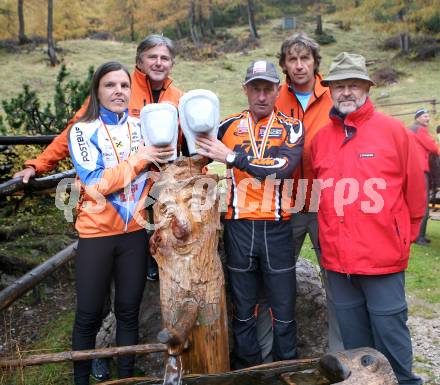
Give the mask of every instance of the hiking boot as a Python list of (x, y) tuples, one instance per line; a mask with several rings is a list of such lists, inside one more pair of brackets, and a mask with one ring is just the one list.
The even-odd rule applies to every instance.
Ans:
[(104, 381), (109, 379), (110, 377), (109, 363), (107, 359), (98, 358), (92, 360), (91, 375), (95, 380), (100, 381)]
[(147, 280), (154, 281), (160, 280), (159, 279), (158, 267), (157, 263), (154, 258), (150, 257), (150, 259), (147, 271)]
[(421, 237), (422, 238), (418, 238), (415, 242), (417, 245), (425, 246), (429, 245), (430, 241), (425, 238)]

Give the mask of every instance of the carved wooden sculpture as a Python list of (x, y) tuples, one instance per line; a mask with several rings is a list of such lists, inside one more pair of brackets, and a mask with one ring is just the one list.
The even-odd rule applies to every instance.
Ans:
[[(154, 208), (155, 231), (150, 241), (150, 249), (159, 266), (161, 308), (164, 328), (159, 334), (158, 339), (169, 346), (168, 354), (177, 355), (183, 352), (182, 363), (184, 373), (213, 373), (229, 371), (229, 357), (226, 309), (223, 272), (221, 262), (217, 252), (219, 223), (219, 216), (217, 188), (218, 176), (202, 174), (202, 169), (207, 163), (206, 159), (199, 157), (178, 159), (162, 171), (151, 192), (157, 199)], [(189, 344), (189, 350), (183, 351), (187, 339)]]
[(359, 349), (346, 350), (341, 352), (329, 353), (321, 357), (319, 366), (322, 373), (334, 383), (349, 385), (367, 384), (370, 385), (397, 385), (398, 383), (391, 366), (386, 357), (378, 351), (369, 347), (357, 348)]

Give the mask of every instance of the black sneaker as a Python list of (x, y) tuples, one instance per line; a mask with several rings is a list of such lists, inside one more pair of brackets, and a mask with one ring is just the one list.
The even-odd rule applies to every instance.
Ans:
[(426, 239), (422, 237), (420, 238), (419, 238), (414, 242), (418, 245), (425, 246), (429, 245), (430, 241), (426, 240)]
[(147, 272), (147, 280), (154, 281), (155, 281), (159, 280), (159, 276), (157, 262), (152, 258), (151, 257)]
[(98, 358), (92, 360), (91, 375), (95, 380), (100, 381), (104, 381), (109, 379), (110, 378), (110, 374), (109, 365), (108, 359)]

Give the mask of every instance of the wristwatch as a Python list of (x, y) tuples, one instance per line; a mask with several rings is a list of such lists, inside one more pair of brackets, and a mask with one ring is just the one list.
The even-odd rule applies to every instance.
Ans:
[(234, 152), (230, 152), (232, 153), (228, 153), (225, 159), (226, 161), (226, 165), (232, 167), (233, 167), (237, 154)]

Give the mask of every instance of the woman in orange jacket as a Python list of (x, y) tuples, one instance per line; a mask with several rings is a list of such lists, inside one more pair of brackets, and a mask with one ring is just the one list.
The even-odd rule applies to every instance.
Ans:
[[(80, 181), (82, 194), (78, 207), (76, 227), (79, 233), (78, 251), (75, 260), (75, 268), (77, 303), (72, 339), (72, 350), (94, 349), (96, 336), (101, 324), (102, 311), (111, 281), (115, 281), (116, 342), (118, 346), (133, 345), (138, 343), (138, 313), (145, 283), (147, 266), (147, 234), (139, 220), (143, 214), (142, 200), (146, 195), (151, 184), (145, 168), (152, 162), (161, 162), (173, 154), (173, 147), (147, 147), (142, 144), (139, 119), (128, 116), (128, 105), (131, 93), (131, 79), (127, 70), (118, 62), (108, 62), (99, 67), (93, 77), (88, 107), (81, 119), (73, 125), (68, 134), (69, 150)], [(79, 361), (74, 363), (74, 385), (88, 385), (92, 361)], [(121, 379), (133, 375), (134, 356), (118, 358), (118, 375)]]

